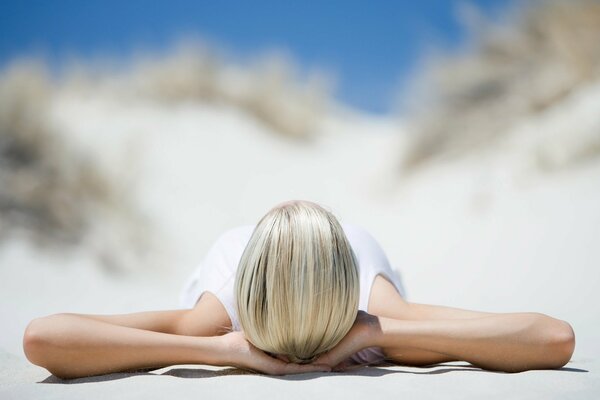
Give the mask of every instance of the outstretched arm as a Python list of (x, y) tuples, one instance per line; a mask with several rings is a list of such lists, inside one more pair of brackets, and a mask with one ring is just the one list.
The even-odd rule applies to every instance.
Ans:
[[(414, 365), (423, 365), (456, 360), (466, 360), (487, 369), (515, 370), (522, 369), (553, 368), (564, 365), (572, 356), (574, 345), (574, 334), (570, 324), (539, 313), (495, 313), (467, 310), (444, 306), (410, 303), (405, 301), (390, 282), (379, 276), (375, 281), (369, 305), (369, 312), (384, 317), (381, 325), (389, 330), (396, 326), (402, 325), (405, 334), (409, 336), (408, 340), (390, 340), (386, 353), (393, 361)], [(405, 330), (423, 330), (420, 334), (411, 336)]]
[(445, 355), (451, 359), (467, 361), (484, 369), (516, 372), (534, 369), (549, 369), (560, 368), (568, 362), (573, 354), (575, 343), (574, 332), (568, 323), (537, 313), (510, 313), (470, 319), (454, 320), (407, 321), (387, 318), (379, 318), (379, 329), (373, 330), (372, 343), (383, 348), (386, 356), (395, 361), (402, 362), (404, 352), (413, 349), (431, 351)]
[(47, 369), (52, 373), (63, 378), (70, 378), (143, 368), (157, 367), (175, 364), (196, 363), (219, 364), (222, 345), (219, 337), (197, 337), (177, 335), (117, 325), (75, 314), (58, 314), (32, 321), (26, 331), (24, 338), (24, 348), (26, 355), (31, 362)]
[(407, 303), (388, 281), (379, 276), (375, 280), (369, 303), (369, 314), (361, 313), (349, 334), (334, 349), (316, 360), (332, 366), (345, 366), (348, 357), (365, 347), (380, 346), (391, 361), (406, 365), (428, 365), (441, 362), (463, 360), (487, 369), (508, 371), (512, 372), (533, 369), (559, 368), (568, 362), (574, 350), (575, 338), (571, 326), (566, 322), (538, 313), (488, 313), (441, 306)]
[[(568, 323), (537, 313), (522, 313), (500, 314), (481, 318), (442, 320), (399, 320), (371, 315), (360, 311), (353, 327), (343, 340), (332, 350), (318, 358), (315, 362), (329, 365), (333, 368), (342, 370), (352, 365), (346, 360), (354, 353), (364, 348), (375, 346), (381, 347), (389, 360), (405, 365), (426, 365), (438, 362), (457, 360), (464, 360), (485, 369), (509, 372), (518, 372), (533, 369), (549, 369), (560, 368), (569, 361), (574, 349), (575, 341), (573, 330)], [(430, 362), (420, 362), (421, 359), (430, 359)]]
[(247, 342), (241, 332), (234, 332), (219, 336), (201, 336), (205, 334), (221, 335), (225, 325), (230, 324), (226, 313), (219, 313), (220, 304), (214, 296), (205, 294), (193, 310), (160, 311), (108, 316), (93, 315), (59, 314), (37, 319), (30, 323), (24, 335), (24, 349), (27, 357), (32, 363), (44, 367), (57, 376), (71, 378), (145, 368), (151, 368), (177, 364), (198, 364), (227, 365), (274, 374), (285, 374), (329, 370), (324, 366), (287, 363), (267, 355)]

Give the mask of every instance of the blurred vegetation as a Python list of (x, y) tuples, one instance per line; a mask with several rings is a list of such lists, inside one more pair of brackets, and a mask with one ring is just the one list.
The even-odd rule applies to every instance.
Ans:
[(49, 63), (42, 61), (15, 60), (0, 72), (0, 242), (16, 235), (25, 237), (42, 247), (60, 251), (81, 249), (96, 256), (101, 265), (109, 270), (116, 271), (147, 263), (140, 259), (158, 251), (150, 227), (151, 221), (139, 212), (133, 191), (134, 183), (106, 170), (94, 156), (87, 154), (60, 131), (52, 119), (52, 104), (63, 95), (74, 95), (78, 98), (102, 98), (130, 104), (137, 101), (168, 105), (196, 102), (236, 108), (265, 125), (267, 130), (283, 137), (306, 141), (315, 135), (329, 99), (326, 79), (317, 74), (310, 74), (303, 79), (285, 57), (274, 55), (264, 57), (246, 65), (227, 62), (213, 51), (198, 43), (186, 43), (163, 55), (146, 54), (127, 60), (76, 60), (58, 67), (54, 74), (49, 74)]
[[(130, 236), (124, 243), (129, 246), (134, 246), (142, 238), (138, 236), (142, 220), (133, 207), (126, 188), (107, 176), (94, 160), (69, 145), (63, 136), (59, 135), (50, 120), (49, 109), (55, 90), (43, 63), (30, 61), (14, 63), (0, 74), (0, 241), (16, 235), (24, 236), (40, 246), (52, 250), (89, 246), (104, 267), (110, 270), (121, 270), (125, 265), (122, 252), (118, 251), (114, 240), (121, 235)], [(107, 233), (99, 221), (124, 223), (129, 227), (119, 232)]]
[(188, 101), (223, 105), (236, 108), (253, 117), (276, 134), (292, 138), (306, 140), (316, 134), (320, 120), (326, 112), (330, 96), (330, 79), (320, 72), (300, 73), (289, 58), (279, 53), (268, 54), (244, 63), (229, 60), (213, 49), (197, 41), (184, 41), (165, 54), (144, 54), (115, 67), (100, 68), (96, 65), (83, 63), (72, 67), (66, 77), (72, 86), (91, 94), (100, 92), (132, 99), (144, 99), (164, 103), (174, 103)]
[(0, 211), (2, 218), (1, 234), (5, 234), (9, 226), (18, 225), (36, 234), (36, 239), (43, 242), (50, 240), (73, 242), (79, 241), (86, 224), (85, 214), (90, 202), (106, 202), (110, 197), (108, 186), (101, 175), (85, 160), (70, 152), (68, 148), (52, 130), (47, 121), (48, 104), (51, 99), (52, 88), (46, 72), (41, 65), (29, 64), (17, 64), (2, 74), (0, 81)]
[(568, 165), (600, 155), (600, 90), (586, 99), (580, 99), (588, 89), (600, 83), (600, 0), (543, 0), (517, 3), (502, 19), (491, 21), (471, 6), (462, 8), (462, 16), (468, 30), (470, 43), (462, 52), (432, 54), (426, 59), (408, 94), (408, 111), (411, 133), (402, 166), (409, 171), (436, 160), (458, 157), (479, 150), (491, 148), (501, 138), (518, 130), (519, 126), (540, 118), (547, 118), (546, 135), (539, 138), (541, 147), (543, 141), (554, 141), (552, 149), (537, 157), (544, 168)]

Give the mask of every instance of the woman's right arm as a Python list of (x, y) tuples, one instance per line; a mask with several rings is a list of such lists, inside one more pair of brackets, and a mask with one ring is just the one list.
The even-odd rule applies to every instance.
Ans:
[(118, 315), (79, 315), (92, 319), (116, 325), (158, 332), (194, 336), (212, 336), (223, 335), (231, 330), (231, 322), (226, 310), (218, 298), (210, 292), (205, 292), (200, 298), (194, 308), (181, 310), (139, 312), (135, 313)]
[(146, 368), (151, 368), (179, 364), (208, 364), (220, 366), (232, 366), (264, 372), (270, 374), (287, 374), (330, 370), (327, 366), (288, 364), (265, 354), (248, 343), (241, 332), (224, 333), (230, 330), (230, 320), (223, 306), (215, 296), (207, 292), (192, 310), (155, 311), (121, 315), (98, 315), (58, 314), (33, 320), (26, 329), (24, 337), (24, 352), (31, 362), (47, 369), (55, 375), (64, 378), (72, 378)]
[(47, 369), (53, 374), (63, 378), (71, 378), (144, 368), (158, 367), (175, 364), (198, 363), (222, 365), (222, 356), (225, 351), (222, 337), (195, 337), (158, 332), (118, 325), (75, 314), (57, 314), (32, 321), (25, 332), (24, 341), (25, 354), (31, 362)]
[(183, 363), (202, 363), (217, 364), (219, 352), (223, 350), (222, 343), (217, 336), (226, 332), (230, 323), (227, 313), (217, 298), (210, 293), (205, 293), (192, 310), (155, 311), (118, 315), (57, 314), (33, 320), (26, 329), (23, 343), (26, 356), (33, 363), (44, 367), (57, 376), (66, 377), (74, 377)]

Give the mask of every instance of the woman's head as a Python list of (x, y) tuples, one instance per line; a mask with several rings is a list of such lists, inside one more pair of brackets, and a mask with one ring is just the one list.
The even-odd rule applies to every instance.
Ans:
[(293, 201), (278, 205), (266, 214), (258, 223), (241, 258), (235, 282), (238, 313), (241, 326), (248, 340), (260, 349), (271, 353), (285, 355), (293, 362), (309, 362), (316, 356), (334, 347), (350, 329), (357, 314), (359, 293), (359, 282), (355, 257), (340, 224), (331, 213), (314, 203), (303, 201)]

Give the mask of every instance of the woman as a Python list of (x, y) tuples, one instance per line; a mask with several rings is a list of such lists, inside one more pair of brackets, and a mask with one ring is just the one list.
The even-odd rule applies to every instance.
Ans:
[(449, 361), (464, 360), (485, 369), (513, 372), (535, 369), (559, 368), (569, 361), (575, 346), (573, 330), (568, 323), (539, 313), (490, 313), (406, 302), (403, 297), (401, 284), (379, 246), (366, 231), (351, 225), (341, 225), (331, 213), (318, 205), (307, 201), (292, 201), (278, 205), (266, 214), (255, 227), (241, 227), (225, 233), (209, 252), (203, 264), (190, 280), (182, 296), (182, 303), (188, 309), (105, 316), (73, 314), (59, 314), (37, 319), (28, 324), (24, 337), (24, 351), (30, 361), (61, 377), (70, 378), (135, 369), (194, 363), (237, 367), (272, 374), (285, 374), (346, 369), (353, 365), (374, 364), (383, 361), (419, 366)]

